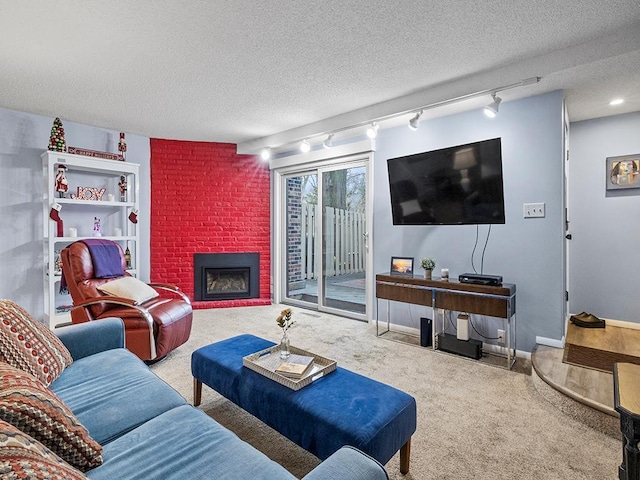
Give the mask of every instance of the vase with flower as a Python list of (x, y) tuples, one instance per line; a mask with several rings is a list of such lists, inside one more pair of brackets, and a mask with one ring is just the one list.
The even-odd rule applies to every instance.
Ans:
[(282, 330), (282, 337), (280, 343), (280, 356), (283, 360), (290, 356), (290, 341), (287, 334), (288, 329), (295, 323), (292, 319), (292, 310), (289, 308), (285, 308), (276, 319), (277, 324)]

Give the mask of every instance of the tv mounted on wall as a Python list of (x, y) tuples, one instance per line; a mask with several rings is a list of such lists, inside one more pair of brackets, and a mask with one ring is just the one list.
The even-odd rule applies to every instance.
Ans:
[(500, 138), (486, 140), (387, 160), (388, 165), (393, 225), (451, 225), (474, 224), (505, 224), (501, 144)]

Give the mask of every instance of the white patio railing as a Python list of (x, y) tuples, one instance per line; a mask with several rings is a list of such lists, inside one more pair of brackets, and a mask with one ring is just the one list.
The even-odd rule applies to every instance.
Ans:
[[(364, 213), (329, 207), (325, 207), (325, 222), (324, 227), (326, 264), (325, 269), (325, 275), (334, 276), (357, 273), (365, 271), (365, 238), (366, 226)], [(302, 275), (304, 279), (313, 279), (319, 277), (316, 270), (315, 254), (316, 242), (320, 240), (317, 236), (317, 205), (302, 203), (302, 212)]]

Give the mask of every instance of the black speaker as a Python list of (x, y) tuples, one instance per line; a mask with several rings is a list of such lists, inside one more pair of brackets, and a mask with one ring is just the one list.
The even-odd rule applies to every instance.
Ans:
[(432, 344), (432, 320), (428, 318), (420, 317), (420, 345), (424, 347), (431, 346)]

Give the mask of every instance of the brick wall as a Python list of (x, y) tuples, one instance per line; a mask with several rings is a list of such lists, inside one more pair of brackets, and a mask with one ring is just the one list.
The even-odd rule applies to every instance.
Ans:
[(194, 308), (206, 308), (270, 304), (270, 177), (268, 168), (256, 156), (238, 155), (234, 144), (151, 139), (151, 215), (150, 276), (152, 282), (175, 284), (193, 300), (194, 290), (193, 253), (245, 252), (260, 252), (260, 298), (209, 302), (194, 302)]
[(286, 187), (287, 234), (287, 277), (290, 291), (304, 286), (304, 281), (302, 273), (302, 176), (287, 179)]

